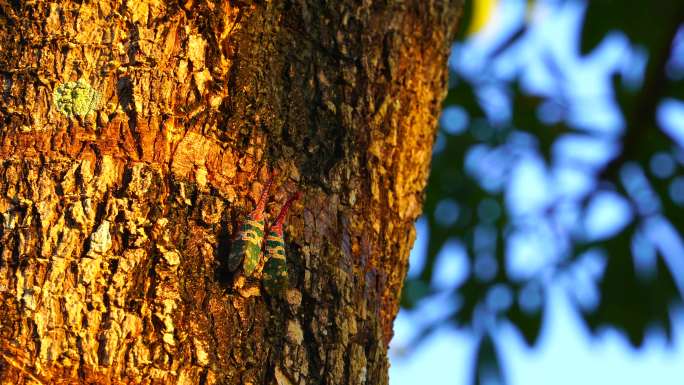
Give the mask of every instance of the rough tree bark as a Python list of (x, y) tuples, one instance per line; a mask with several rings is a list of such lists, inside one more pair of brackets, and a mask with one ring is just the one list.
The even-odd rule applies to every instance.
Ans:
[[(387, 346), (414, 235), (413, 224), (420, 212), (438, 114), (446, 85), (446, 61), (460, 6), (457, 0), (208, 1), (114, 0), (56, 2), (0, 0), (0, 122), (0, 384), (90, 383), (269, 384), (387, 384)], [(303, 198), (293, 206), (285, 228), (290, 286), (281, 296), (267, 296), (257, 279), (226, 271), (226, 259), (237, 224), (252, 209), (270, 170), (278, 172), (267, 212), (272, 219), (290, 192), (303, 191)]]

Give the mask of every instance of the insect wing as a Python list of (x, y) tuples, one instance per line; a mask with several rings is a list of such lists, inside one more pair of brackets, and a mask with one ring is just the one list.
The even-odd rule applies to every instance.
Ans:
[(243, 268), (246, 275), (249, 276), (253, 273), (259, 261), (261, 253), (261, 246), (263, 242), (264, 232), (264, 227), (265, 223), (264, 220), (254, 220), (250, 219), (243, 225), (243, 230), (240, 235), (241, 239), (245, 242), (244, 247), (244, 251)]
[(228, 257), (228, 267), (230, 271), (236, 270), (242, 261), (244, 270), (247, 276), (251, 275), (257, 266), (261, 252), (261, 245), (263, 240), (264, 230), (264, 220), (256, 220), (248, 219), (242, 226), (237, 239), (232, 243), (231, 250)]
[(275, 232), (270, 232), (266, 240), (266, 256), (267, 260), (264, 267), (263, 276), (264, 287), (269, 294), (273, 295), (279, 293), (286, 287), (287, 281), (287, 268), (284, 241), (282, 235)]

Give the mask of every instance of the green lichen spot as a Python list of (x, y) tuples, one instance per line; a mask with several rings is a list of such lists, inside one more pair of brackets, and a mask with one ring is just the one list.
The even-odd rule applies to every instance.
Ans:
[(87, 116), (90, 112), (95, 110), (100, 102), (101, 94), (94, 89), (82, 78), (75, 82), (68, 82), (60, 85), (54, 90), (53, 97), (53, 101), (58, 110), (63, 113), (68, 117), (75, 115), (82, 117)]

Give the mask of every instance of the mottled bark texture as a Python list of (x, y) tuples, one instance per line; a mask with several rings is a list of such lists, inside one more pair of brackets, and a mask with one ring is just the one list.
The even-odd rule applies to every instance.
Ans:
[[(446, 84), (446, 60), (460, 5), (457, 0), (292, 0), (287, 2), (114, 0), (49, 2), (0, 0), (0, 122), (0, 384), (124, 384), (387, 384), (387, 347), (424, 190), (437, 118)], [(293, 205), (285, 227), (290, 288), (279, 297), (265, 294), (257, 277), (247, 279), (226, 269), (226, 259), (236, 225), (253, 207), (271, 170), (277, 173), (266, 216), (272, 220), (289, 194), (301, 189), (303, 198)]]

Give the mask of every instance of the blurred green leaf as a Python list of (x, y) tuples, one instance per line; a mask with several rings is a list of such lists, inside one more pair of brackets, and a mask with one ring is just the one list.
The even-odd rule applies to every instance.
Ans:
[(537, 310), (523, 310), (521, 306), (520, 301), (516, 301), (512, 308), (508, 311), (508, 318), (522, 335), (524, 340), (529, 347), (534, 346), (540, 334), (543, 317), (543, 313), (544, 307), (542, 298), (542, 304)]
[(638, 347), (642, 345), (646, 331), (651, 327), (659, 327), (669, 335), (671, 327), (668, 314), (670, 306), (678, 296), (671, 274), (663, 262), (662, 255), (658, 252), (656, 275), (651, 281), (640, 280), (634, 265), (631, 250), (632, 240), (637, 231), (636, 225), (632, 224), (618, 235), (609, 239), (601, 244), (608, 254), (608, 262), (604, 276), (600, 284), (601, 296), (600, 304), (594, 313), (586, 315), (586, 319), (592, 330), (597, 331), (600, 327), (613, 326), (624, 331), (633, 346)]
[(666, 92), (666, 96), (676, 99), (679, 99), (679, 101), (684, 101), (684, 79), (680, 79), (679, 81), (673, 81), (668, 84), (668, 88)]
[(473, 385), (484, 385), (493, 384), (506, 385), (506, 379), (501, 365), (499, 356), (493, 339), (486, 333), (480, 340), (475, 362), (473, 381)]
[[(633, 43), (656, 49), (661, 49), (663, 43), (668, 43), (667, 38), (668, 29), (663, 26), (675, 23), (682, 23), (682, 2), (678, 0), (662, 0), (646, 2), (638, 0), (592, 0), (588, 2), (583, 25), (580, 48), (582, 54), (587, 54), (600, 44), (607, 34), (614, 31), (619, 31), (626, 34)], [(652, 23), (657, 20), (657, 24)]]
[(456, 38), (457, 41), (465, 39), (468, 29), (473, 18), (474, 11), (474, 7), (473, 5), (474, 1), (464, 1), (463, 4), (462, 12), (458, 27)]
[(486, 287), (471, 276), (459, 289), (459, 292), (462, 296), (463, 302), (461, 306), (453, 317), (453, 320), (457, 326), (466, 327), (470, 325), (473, 319), (474, 312), (481, 299), (486, 294)]
[(402, 289), (401, 300), (401, 306), (407, 309), (414, 309), (419, 301), (424, 298), (431, 294), (433, 291), (430, 287), (430, 285), (424, 281), (419, 279), (410, 279), (406, 280)]
[(512, 95), (513, 111), (512, 122), (516, 129), (532, 134), (537, 141), (539, 150), (547, 164), (552, 163), (552, 155), (553, 143), (557, 140), (559, 136), (569, 131), (568, 127), (560, 122), (552, 125), (548, 125), (540, 121), (538, 117), (540, 106), (547, 100), (539, 96), (528, 95), (523, 92), (518, 83), (515, 83), (512, 88)]
[[(497, 327), (486, 322), (506, 318), (517, 328), (529, 346), (535, 345), (541, 331), (547, 299), (542, 289), (539, 306), (522, 306), (519, 298), (524, 287), (543, 278), (542, 288), (580, 261), (584, 252), (596, 249), (604, 250), (608, 260), (590, 284), (599, 284), (600, 300), (593, 310), (583, 309), (583, 317), (594, 333), (607, 326), (624, 330), (633, 346), (641, 346), (648, 329), (656, 327), (671, 335), (670, 308), (682, 300), (672, 274), (661, 249), (655, 249), (654, 276), (647, 280), (636, 264), (634, 250), (635, 237), (642, 236), (647, 222), (660, 215), (673, 225), (681, 237), (684, 232), (684, 207), (673, 201), (673, 181), (682, 175), (682, 164), (677, 164), (671, 176), (654, 173), (653, 159), (655, 155), (681, 153), (683, 148), (660, 126), (659, 105), (667, 98), (684, 99), (684, 79), (666, 71), (677, 29), (684, 29), (684, 1), (591, 0), (587, 2), (579, 43), (582, 55), (591, 52), (612, 32), (623, 33), (639, 50), (624, 53), (643, 57), (647, 61), (642, 75), (618, 65), (605, 76), (613, 75), (604, 102), (616, 106), (624, 122), (623, 131), (617, 125), (609, 132), (577, 124), (578, 107), (597, 100), (575, 89), (593, 89), (593, 84), (574, 84), (575, 75), (567, 62), (557, 63), (558, 55), (551, 50), (540, 52), (538, 61), (553, 84), (545, 93), (532, 94), (529, 90), (527, 63), (513, 63), (522, 69), (504, 78), (497, 78), (496, 61), (529, 48), (535, 20), (528, 19), (496, 43), (480, 73), (463, 73), (457, 68), (451, 68), (450, 87), (443, 106), (457, 106), (468, 123), (466, 130), (451, 129), (446, 121), (440, 135), (440, 150), (434, 153), (424, 210), (430, 233), (425, 266), (404, 285), (402, 306), (414, 309), (420, 300), (439, 292), (431, 286), (439, 254), (451, 239), (463, 243), (467, 254), (469, 273), (456, 292), (443, 293), (458, 298), (460, 306), (448, 319), (452, 324), (476, 332), (486, 329), (493, 334), (482, 337), (477, 354), (474, 383), (503, 376), (493, 336)], [(552, 174), (558, 170), (557, 143), (569, 133), (605, 140), (613, 140), (618, 152), (614, 158), (590, 168), (571, 159), (564, 167), (576, 167), (580, 174), (590, 180), (589, 190), (573, 201), (551, 190), (545, 211), (533, 215), (521, 216), (511, 211), (509, 170), (513, 169), (520, 154), (544, 158), (546, 171)], [(554, 227), (554, 237), (568, 243), (552, 245), (546, 272), (513, 282), (508, 271), (508, 234), (538, 225)], [(626, 198), (633, 211), (633, 218), (622, 231), (605, 239), (587, 241), (582, 229), (586, 217), (585, 206), (597, 192), (614, 191)], [(496, 285), (515, 289), (518, 296), (510, 308), (489, 307), (488, 295)], [(645, 171), (644, 191), (627, 191), (624, 173), (626, 165)], [(658, 208), (645, 213), (639, 207), (645, 198), (638, 195), (651, 188), (655, 192)], [(574, 205), (578, 216), (574, 225), (563, 224), (557, 215), (567, 204)], [(497, 269), (492, 276), (483, 277), (476, 267), (484, 254)], [(482, 202), (494, 203), (500, 207), (500, 216), (483, 215)], [(456, 49), (462, 49), (468, 24), (464, 21)], [(489, 171), (497, 171), (498, 184), (488, 184)], [(465, 21), (472, 16), (472, 2), (466, 2)], [(491, 163), (487, 158), (491, 153), (508, 154)], [(497, 238), (488, 236), (483, 247), (482, 228)], [(434, 324), (419, 335), (426, 335), (440, 325)], [(563, 254), (563, 258), (553, 261), (554, 251)], [(445, 206), (454, 212), (445, 215)], [(478, 174), (480, 167), (486, 175)]]
[(478, 98), (475, 92), (476, 91), (472, 84), (465, 81), (465, 79), (457, 79), (448, 92), (442, 106), (457, 105), (465, 109), (472, 117), (484, 117), (484, 111), (478, 100)]

